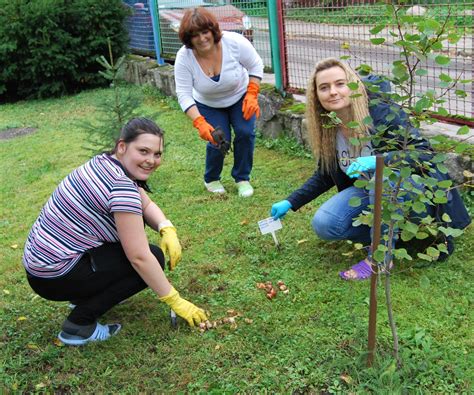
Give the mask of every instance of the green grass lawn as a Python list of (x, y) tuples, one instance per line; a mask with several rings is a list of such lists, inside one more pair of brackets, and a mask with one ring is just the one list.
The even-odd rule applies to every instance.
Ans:
[[(210, 196), (205, 192), (202, 180), (205, 146), (189, 121), (172, 100), (148, 96), (142, 108), (144, 115), (159, 111), (157, 122), (166, 130), (166, 146), (162, 166), (151, 178), (152, 197), (174, 223), (183, 246), (183, 261), (169, 277), (183, 296), (210, 311), (212, 321), (225, 317), (231, 309), (239, 313), (235, 327), (225, 324), (204, 333), (188, 327), (181, 321), (177, 330), (171, 330), (168, 309), (148, 289), (107, 313), (102, 322), (122, 322), (123, 330), (109, 341), (80, 348), (69, 348), (57, 343), (56, 336), (68, 311), (67, 303), (50, 302), (37, 297), (28, 286), (21, 263), (22, 249), (29, 229), (56, 185), (73, 169), (87, 160), (88, 154), (82, 147), (85, 137), (77, 124), (95, 117), (94, 105), (110, 91), (95, 90), (59, 99), (0, 105), (0, 130), (13, 127), (37, 127), (37, 133), (0, 142), (0, 392), (93, 393), (223, 392), (302, 393), (470, 393), (474, 369), (472, 357), (472, 277), (474, 232), (470, 229), (458, 240), (456, 254), (446, 262), (422, 269), (415, 268), (417, 262), (396, 264), (392, 280), (394, 308), (401, 338), (403, 369), (396, 370), (391, 354), (391, 339), (383, 295), (383, 287), (379, 287), (378, 344), (375, 365), (368, 370), (365, 366), (366, 355), (369, 282), (343, 282), (337, 274), (363, 257), (361, 251), (346, 257), (352, 248), (346, 243), (327, 243), (317, 239), (310, 227), (310, 218), (327, 195), (286, 216), (278, 236), (282, 247), (275, 248), (271, 236), (259, 234), (257, 221), (267, 217), (272, 203), (283, 198), (306, 180), (313, 170), (313, 161), (288, 149), (258, 141), (253, 174), (254, 198), (239, 199), (230, 176), (231, 156), (226, 159), (223, 181), (229, 192), (226, 196)], [(289, 295), (280, 294), (270, 302), (256, 286), (256, 282), (281, 280), (289, 286)], [(149, 232), (150, 240), (158, 242), (157, 234)]]

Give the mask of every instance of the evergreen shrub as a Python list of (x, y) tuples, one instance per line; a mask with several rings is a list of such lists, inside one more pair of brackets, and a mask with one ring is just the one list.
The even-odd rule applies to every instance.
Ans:
[(129, 11), (120, 0), (99, 1), (95, 0), (0, 0), (0, 101), (47, 97), (76, 92), (86, 88), (104, 85), (104, 80), (98, 73), (100, 66), (96, 60), (99, 56), (108, 54), (108, 38), (110, 38), (115, 58), (120, 56), (127, 50), (128, 36), (123, 24)]

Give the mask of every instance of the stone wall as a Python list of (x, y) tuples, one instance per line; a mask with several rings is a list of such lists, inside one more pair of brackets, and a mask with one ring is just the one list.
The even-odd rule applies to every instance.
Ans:
[[(261, 115), (257, 121), (257, 127), (265, 137), (272, 138), (276, 138), (285, 135), (293, 137), (301, 144), (306, 147), (309, 147), (309, 142), (304, 115), (293, 112), (285, 109), (291, 104), (291, 98), (285, 99), (271, 87), (263, 87), (259, 96), (259, 103), (261, 111)], [(173, 70), (173, 66), (169, 65), (159, 66), (154, 59), (134, 56), (124, 64), (124, 79), (132, 83), (140, 85), (148, 84), (155, 87), (168, 96), (176, 97), (176, 93)], [(470, 158), (456, 154), (449, 154), (445, 164), (448, 168), (451, 176), (455, 182), (459, 184), (467, 181), (465, 170), (474, 174), (474, 164)]]

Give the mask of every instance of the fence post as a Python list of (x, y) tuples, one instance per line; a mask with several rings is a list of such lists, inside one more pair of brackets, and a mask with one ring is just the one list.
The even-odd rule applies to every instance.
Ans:
[(268, 0), (269, 30), (270, 28), (270, 38), (272, 61), (272, 65), (275, 77), (275, 85), (277, 89), (281, 92), (283, 92), (283, 84), (281, 68), (281, 63), (279, 27), (278, 24), (278, 7), (277, 2), (280, 0)]
[(382, 155), (377, 155), (376, 160), (375, 189), (374, 215), (373, 224), (372, 257), (371, 255), (370, 264), (372, 269), (370, 285), (369, 314), (368, 339), (368, 349), (367, 366), (372, 367), (375, 352), (376, 342), (376, 326), (377, 304), (377, 288), (378, 266), (373, 257), (373, 255), (377, 249), (380, 242), (381, 232), (382, 197), (383, 179), (384, 159)]
[(152, 23), (155, 50), (156, 60), (159, 65), (166, 64), (161, 56), (161, 43), (160, 28), (159, 17), (158, 13), (157, 0), (150, 0), (149, 5)]

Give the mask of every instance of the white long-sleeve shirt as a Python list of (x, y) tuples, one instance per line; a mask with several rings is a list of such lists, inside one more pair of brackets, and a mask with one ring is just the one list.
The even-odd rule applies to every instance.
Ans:
[(238, 33), (224, 31), (221, 39), (222, 47), (222, 64), (219, 81), (215, 81), (205, 74), (194, 55), (193, 50), (183, 46), (177, 53), (174, 70), (177, 96), (180, 105), (183, 111), (187, 111), (197, 101), (210, 107), (219, 108), (229, 107), (237, 102), (246, 92), (250, 76), (263, 78), (263, 62), (253, 46), (247, 39)]

